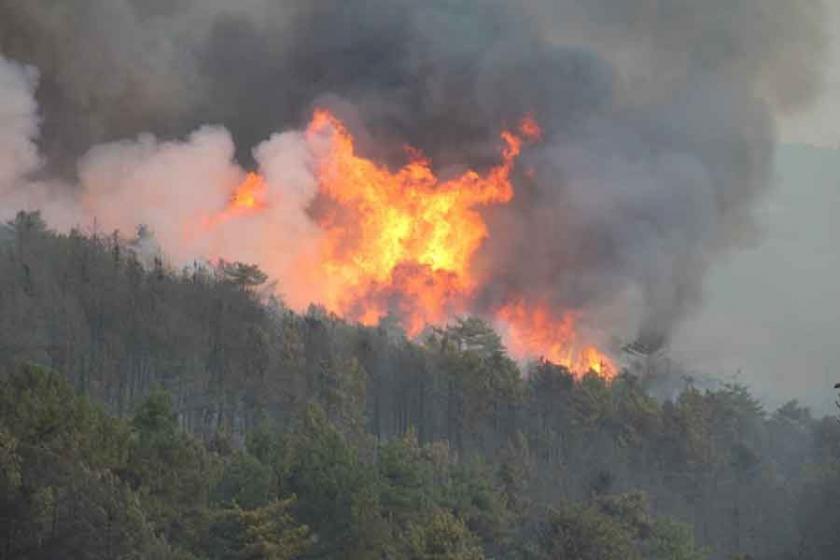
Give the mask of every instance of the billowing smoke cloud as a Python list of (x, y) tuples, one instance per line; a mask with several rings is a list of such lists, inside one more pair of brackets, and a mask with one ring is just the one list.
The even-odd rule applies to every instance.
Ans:
[(35, 142), (38, 132), (37, 106), (32, 95), (37, 81), (37, 73), (34, 68), (25, 67), (0, 57), (0, 200), (8, 200), (20, 196), (16, 192), (24, 182), (26, 176), (36, 170), (41, 162)]
[[(823, 33), (821, 0), (728, 0), (651, 2), (647, 0), (503, 0), (444, 2), (323, 0), (314, 2), (159, 0), (26, 0), (0, 3), (0, 49), (5, 55), (38, 68), (42, 78), (36, 95), (44, 116), (40, 147), (51, 169), (67, 178), (88, 215), (106, 216), (108, 225), (125, 229), (141, 221), (154, 226), (168, 250), (183, 259), (202, 249), (258, 262), (284, 262), (287, 246), (318, 235), (304, 211), (315, 190), (301, 137), (291, 131), (260, 144), (274, 132), (300, 128), (315, 104), (329, 106), (349, 124), (366, 155), (393, 164), (403, 161), (405, 143), (425, 151), (444, 175), (466, 165), (485, 167), (494, 162), (498, 152), (497, 132), (530, 112), (544, 128), (543, 141), (527, 152), (513, 203), (486, 211), (492, 233), (477, 262), (489, 281), (475, 303), (477, 311), (498, 308), (514, 294), (530, 294), (560, 308), (624, 314), (648, 344), (659, 345), (700, 298), (704, 271), (709, 261), (750, 233), (750, 206), (767, 185), (773, 153), (775, 116), (805, 106), (819, 89)], [(259, 166), (278, 196), (296, 202), (251, 223), (241, 239), (274, 239), (273, 244), (237, 243), (239, 233), (229, 232), (184, 246), (181, 228), (224, 199), (246, 168)], [(22, 160), (1, 155), (6, 183), (35, 166), (31, 70), (7, 63), (0, 65), (0, 115), (18, 102), (21, 125), (2, 125), (3, 148), (23, 145)], [(127, 144), (118, 139), (153, 132)], [(276, 251), (279, 261), (269, 259), (264, 251)], [(283, 266), (268, 271), (282, 278)], [(226, 128), (199, 128), (209, 122)]]
[(317, 228), (305, 212), (317, 190), (315, 179), (308, 166), (309, 152), (300, 132), (290, 132), (274, 135), (255, 149), (253, 155), (265, 180), (265, 192), (259, 196), (265, 207), (244, 218), (224, 213), (232, 192), (245, 179), (245, 171), (233, 161), (234, 146), (229, 132), (219, 127), (202, 127), (183, 141), (161, 141), (146, 133), (134, 140), (99, 145), (88, 152), (79, 163), (82, 215), (96, 218), (102, 227), (129, 233), (139, 224), (149, 227), (168, 256), (178, 263), (188, 263), (202, 256), (259, 263), (270, 276), (283, 279), (291, 305), (302, 307), (318, 298), (309, 279), (300, 278), (294, 271), (295, 264), (311, 250), (318, 237)]

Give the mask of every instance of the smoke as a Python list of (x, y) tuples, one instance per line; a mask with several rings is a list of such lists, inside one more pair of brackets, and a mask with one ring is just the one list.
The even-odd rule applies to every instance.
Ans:
[(229, 132), (223, 128), (206, 126), (199, 129), (183, 140), (161, 141), (146, 133), (131, 141), (122, 141), (96, 146), (79, 161), (82, 215), (96, 218), (101, 227), (130, 232), (139, 224), (149, 227), (168, 256), (178, 263), (189, 263), (200, 256), (259, 263), (270, 276), (284, 279), (284, 288), (289, 290), (291, 304), (301, 308), (315, 299), (310, 279), (299, 278), (292, 267), (310, 252), (319, 232), (305, 212), (316, 193), (316, 182), (307, 165), (309, 154), (301, 133), (291, 132), (274, 135), (255, 149), (253, 156), (264, 179), (266, 207), (242, 220), (219, 212), (228, 205), (232, 191), (245, 179), (245, 171), (233, 160), (234, 146)]
[[(300, 128), (315, 105), (327, 105), (349, 124), (364, 155), (395, 165), (403, 161), (406, 143), (425, 152), (444, 176), (468, 165), (486, 168), (497, 160), (499, 130), (531, 112), (544, 129), (543, 141), (524, 153), (514, 202), (485, 211), (491, 233), (476, 262), (487, 282), (474, 304), (476, 312), (495, 310), (516, 295), (547, 302), (558, 310), (586, 310), (590, 318), (619, 317), (649, 345), (663, 344), (680, 320), (701, 301), (703, 276), (708, 264), (752, 234), (750, 208), (768, 185), (777, 115), (805, 107), (819, 90), (824, 37), (821, 0), (675, 0), (385, 1), (322, 0), (314, 2), (144, 0), (10, 1), (0, 3), (0, 52), (41, 72), (36, 95), (43, 121), (39, 147), (50, 171), (64, 179), (50, 191), (80, 203), (79, 218), (95, 216), (106, 226), (126, 230), (145, 222), (156, 231), (166, 249), (181, 261), (206, 253), (271, 264), (289, 298), (302, 303), (311, 292), (283, 276), (319, 234), (305, 211), (317, 188), (308, 165), (311, 152), (298, 132), (273, 133)], [(38, 163), (35, 139), (34, 71), (9, 62), (0, 63), (0, 192), (10, 193)], [(184, 237), (183, 227), (200, 227), (201, 217), (223, 206), (227, 193), (253, 166), (260, 169), (280, 204), (246, 224), (223, 226), (214, 235)]]
[(7, 200), (18, 196), (16, 192), (24, 178), (39, 167), (40, 159), (35, 141), (38, 133), (37, 106), (32, 96), (37, 82), (37, 73), (34, 68), (22, 66), (0, 57), (0, 200)]

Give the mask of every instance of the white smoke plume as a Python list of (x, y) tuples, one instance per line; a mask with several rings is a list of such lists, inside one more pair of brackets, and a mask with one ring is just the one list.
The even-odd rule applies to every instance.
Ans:
[(41, 163), (36, 142), (38, 134), (38, 112), (34, 94), (37, 83), (37, 71), (32, 67), (23, 66), (0, 56), (0, 200), (3, 204), (1, 218), (14, 208), (16, 202), (25, 203), (25, 194), (20, 192), (27, 184), (27, 176), (37, 170)]
[(259, 263), (271, 277), (281, 278), (297, 306), (306, 305), (305, 294), (314, 295), (303, 280), (298, 285), (292, 268), (318, 238), (317, 229), (305, 212), (316, 192), (316, 181), (309, 168), (310, 149), (299, 131), (276, 134), (253, 150), (260, 174), (265, 180), (264, 209), (247, 216), (221, 216), (229, 205), (232, 193), (245, 178), (246, 172), (233, 160), (234, 146), (229, 132), (220, 127), (202, 127), (182, 141), (160, 141), (150, 135), (142, 135), (134, 141), (124, 141), (97, 146), (84, 156), (79, 164), (82, 215), (97, 222), (103, 230), (131, 232), (139, 223), (149, 227), (169, 257), (181, 265), (197, 258), (211, 258)]

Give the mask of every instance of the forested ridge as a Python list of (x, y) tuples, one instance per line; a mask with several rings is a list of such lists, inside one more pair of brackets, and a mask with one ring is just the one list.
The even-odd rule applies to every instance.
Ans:
[(37, 213), (23, 213), (0, 229), (0, 558), (108, 558), (589, 559), (838, 558), (840, 551), (840, 424), (835, 417), (817, 418), (794, 401), (769, 411), (738, 384), (702, 390), (689, 382), (671, 399), (654, 398), (646, 377), (627, 370), (610, 383), (593, 374), (576, 381), (564, 368), (543, 361), (521, 368), (507, 356), (498, 335), (482, 320), (465, 318), (411, 342), (392, 320), (373, 328), (348, 323), (314, 306), (301, 315), (286, 308), (258, 269), (242, 263), (200, 264), (177, 270), (155, 251), (152, 235), (142, 228), (134, 235), (50, 231)]

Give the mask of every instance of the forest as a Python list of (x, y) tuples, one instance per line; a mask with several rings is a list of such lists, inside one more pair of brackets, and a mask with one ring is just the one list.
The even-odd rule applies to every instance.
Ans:
[(577, 379), (562, 367), (543, 360), (520, 366), (508, 356), (497, 333), (481, 319), (465, 317), (410, 340), (393, 319), (371, 328), (349, 323), (314, 306), (302, 314), (285, 307), (277, 287), (255, 265), (222, 262), (173, 267), (155, 247), (153, 233), (142, 227), (130, 234), (75, 230), (66, 234), (53, 232), (37, 213), (22, 213), (0, 228), (0, 558), (324, 559), (551, 560), (836, 559), (840, 548), (840, 423), (835, 416), (817, 417), (793, 400), (771, 411), (737, 383), (698, 387), (689, 379), (676, 381), (680, 389), (664, 396), (653, 389), (651, 376), (629, 368), (609, 383), (593, 373)]

